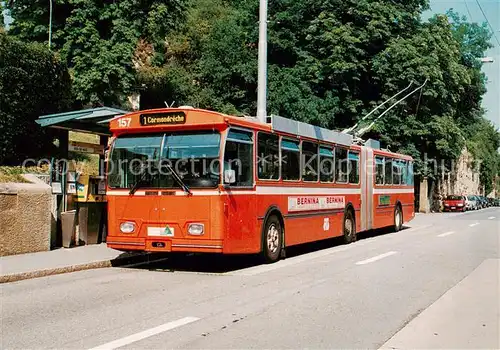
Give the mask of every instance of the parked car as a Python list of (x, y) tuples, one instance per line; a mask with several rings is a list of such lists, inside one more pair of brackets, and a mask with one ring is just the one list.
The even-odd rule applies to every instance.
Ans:
[(459, 211), (464, 212), (466, 209), (466, 197), (461, 195), (449, 195), (444, 201), (444, 210), (445, 212), (450, 211)]
[(474, 195), (474, 196), (476, 200), (478, 205), (478, 209), (482, 209), (486, 206), (484, 206), (484, 202), (481, 198), (481, 196)]
[(488, 204), (489, 207), (493, 207), (495, 204), (495, 199), (490, 197), (491, 198), (487, 198)]
[(487, 197), (481, 196), (479, 197), (482, 203), (482, 208), (487, 208), (488, 206), (488, 202), (486, 198)]
[(466, 210), (477, 210), (479, 209), (479, 205), (478, 200), (475, 196), (471, 195), (470, 195), (466, 197)]

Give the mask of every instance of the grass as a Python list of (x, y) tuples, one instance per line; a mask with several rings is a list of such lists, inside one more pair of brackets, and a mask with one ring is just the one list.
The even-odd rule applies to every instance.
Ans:
[(30, 167), (24, 168), (20, 166), (0, 166), (0, 183), (14, 182), (17, 183), (30, 183), (21, 175), (26, 173), (37, 174), (48, 174), (49, 166), (45, 165), (41, 167)]

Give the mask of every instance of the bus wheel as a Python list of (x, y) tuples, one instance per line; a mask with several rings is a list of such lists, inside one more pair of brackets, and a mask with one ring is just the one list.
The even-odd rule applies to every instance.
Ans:
[(275, 262), (280, 258), (280, 254), (282, 246), (283, 230), (279, 219), (274, 215), (272, 215), (267, 219), (264, 230), (263, 254), (263, 258), (266, 263), (271, 263)]
[(394, 231), (397, 232), (401, 230), (403, 223), (403, 217), (401, 209), (398, 204), (398, 206), (396, 206), (394, 214)]
[(351, 243), (356, 241), (357, 237), (355, 222), (352, 211), (348, 210), (345, 214), (344, 216), (343, 225), (343, 231), (344, 239), (345, 243)]

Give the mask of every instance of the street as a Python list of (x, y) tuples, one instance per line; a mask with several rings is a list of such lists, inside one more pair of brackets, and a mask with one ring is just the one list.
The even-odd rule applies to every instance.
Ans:
[(499, 299), (500, 208), (490, 208), (475, 212), (419, 215), (399, 233), (384, 232), (362, 236), (359, 241), (345, 246), (337, 239), (290, 249), (286, 259), (270, 265), (261, 265), (252, 258), (211, 256), (175, 258), (137, 268), (110, 268), (85, 271), (2, 284), (2, 348), (143, 349), (178, 348), (194, 349), (253, 348), (407, 348), (411, 347), (442, 348), (500, 348)]

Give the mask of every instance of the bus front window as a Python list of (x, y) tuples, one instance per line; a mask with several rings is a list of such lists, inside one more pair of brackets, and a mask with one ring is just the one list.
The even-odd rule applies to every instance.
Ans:
[(129, 189), (135, 186), (142, 188), (180, 188), (179, 184), (172, 175), (170, 169), (176, 172), (186, 185), (193, 188), (212, 188), (217, 186), (220, 182), (219, 162), (220, 140), (220, 134), (216, 132), (178, 132), (177, 133), (142, 135), (128, 135), (117, 138), (114, 144), (110, 159), (108, 171), (108, 183), (111, 188), (123, 188)]

